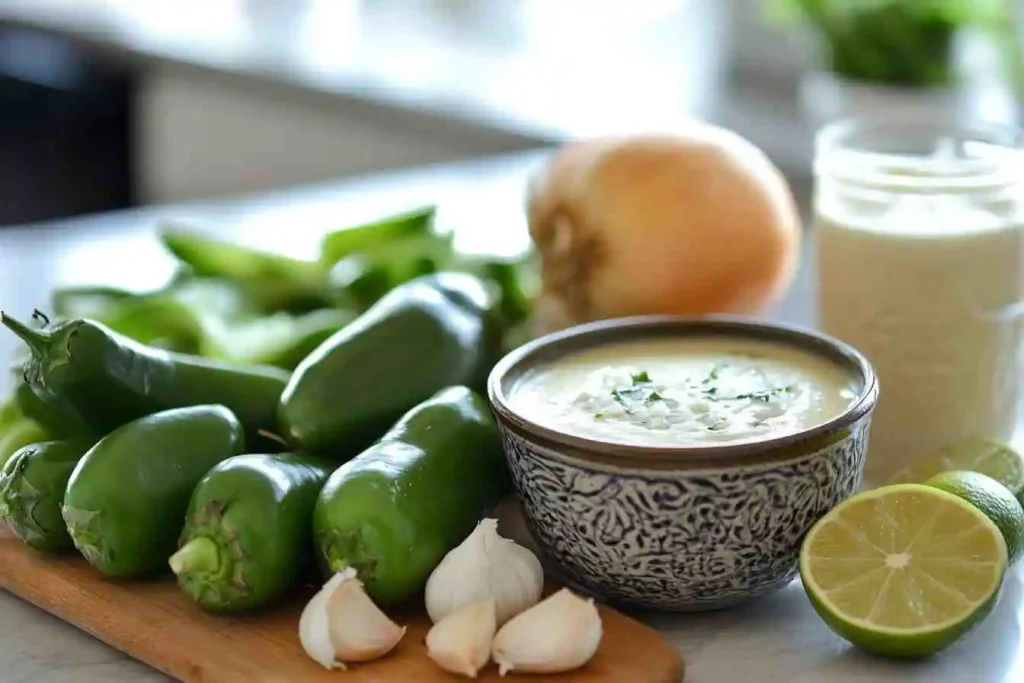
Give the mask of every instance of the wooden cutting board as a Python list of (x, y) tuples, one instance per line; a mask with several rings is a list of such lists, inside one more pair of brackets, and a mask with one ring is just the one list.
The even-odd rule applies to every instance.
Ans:
[[(203, 612), (184, 596), (172, 579), (121, 583), (102, 580), (80, 556), (50, 558), (27, 549), (0, 524), (0, 586), (137, 659), (185, 683), (444, 683), (468, 680), (441, 671), (427, 657), (423, 641), (430, 622), (425, 613), (401, 612), (390, 615), (400, 624), (409, 626), (403, 642), (387, 658), (350, 668), (348, 672), (328, 671), (306, 657), (297, 638), (299, 613), (315, 587), (300, 590), (287, 606), (259, 615), (240, 617), (215, 616)], [(533, 681), (551, 683), (678, 683), (683, 677), (683, 661), (672, 645), (654, 630), (607, 607), (600, 606), (604, 633), (598, 654), (581, 670), (555, 676), (511, 676), (500, 679), (493, 664), (483, 671), (476, 681)]]

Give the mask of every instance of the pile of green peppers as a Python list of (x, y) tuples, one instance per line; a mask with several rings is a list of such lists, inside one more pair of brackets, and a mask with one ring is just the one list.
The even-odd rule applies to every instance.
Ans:
[(396, 287), (419, 276), (444, 271), (468, 272), (477, 275), (491, 287), (508, 330), (515, 330), (527, 317), (535, 279), (528, 257), (509, 260), (460, 254), (454, 248), (451, 234), (439, 234), (435, 225), (436, 207), (430, 206), (329, 233), (322, 239), (319, 260), (296, 259), (189, 231), (174, 225), (163, 226), (158, 233), (161, 243), (177, 259), (178, 271), (165, 286), (150, 292), (131, 292), (108, 287), (72, 287), (57, 289), (51, 296), (51, 315), (58, 320), (89, 317), (139, 342), (171, 350), (231, 361), (271, 365), (291, 370), (318, 345)]
[(318, 567), (325, 575), (351, 566), (359, 572), (372, 597), (384, 603), (402, 602), (418, 594), (433, 568), (511, 488), (495, 422), (482, 395), (489, 372), (530, 310), (525, 264), (463, 258), (433, 228), (431, 207), (328, 234), (318, 262), (294, 259), (172, 229), (162, 230), (160, 239), (181, 263), (181, 273), (157, 292), (135, 293), (100, 287), (57, 290), (52, 297), (52, 318), (40, 312), (28, 321), (0, 313), (0, 325), (23, 341), (12, 397), (0, 405), (0, 516), (27, 546), (44, 553), (78, 552), (101, 574), (112, 579), (155, 577), (171, 569), (185, 594), (210, 611), (241, 611), (263, 607), (283, 598), (308, 570)]

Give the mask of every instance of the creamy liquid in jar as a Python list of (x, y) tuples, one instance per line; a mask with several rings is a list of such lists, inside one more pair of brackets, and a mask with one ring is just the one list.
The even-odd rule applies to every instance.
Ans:
[[(1021, 342), (1020, 302), (1024, 294), (1024, 218), (1020, 171), (999, 173), (1009, 161), (975, 163), (943, 152), (941, 142), (936, 156), (916, 164), (910, 160), (886, 160), (876, 166), (830, 167), (841, 179), (819, 165), (815, 227), (818, 246), (819, 314), (821, 328), (863, 352), (878, 372), (880, 397), (872, 422), (865, 475), (868, 484), (882, 483), (897, 469), (971, 434), (1010, 440), (1015, 430), (1021, 382), (1018, 361)], [(857, 172), (871, 170), (868, 182), (858, 182)]]

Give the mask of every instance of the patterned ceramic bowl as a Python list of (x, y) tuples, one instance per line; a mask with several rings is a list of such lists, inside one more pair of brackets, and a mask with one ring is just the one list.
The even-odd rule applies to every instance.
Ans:
[[(641, 317), (587, 324), (535, 340), (511, 352), (494, 369), (489, 380), (489, 397), (501, 429), (506, 454), (529, 531), (556, 571), (579, 588), (609, 600), (662, 610), (693, 611), (727, 607), (765, 594), (789, 583), (796, 575), (800, 542), (812, 525), (832, 507), (859, 489), (871, 418), (879, 388), (873, 369), (861, 354), (841, 342), (809, 330), (748, 319)], [(800, 432), (748, 442), (677, 447), (639, 446), (581, 437), (547, 428), (523, 417), (510, 407), (509, 395), (531, 370), (567, 354), (605, 343), (657, 337), (702, 337), (713, 335), (768, 342), (815, 353), (848, 373), (857, 394), (846, 410), (834, 418)]]

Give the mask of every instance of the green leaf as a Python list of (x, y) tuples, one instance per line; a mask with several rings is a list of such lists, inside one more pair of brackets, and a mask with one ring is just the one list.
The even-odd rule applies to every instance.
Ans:
[(631, 375), (631, 378), (634, 384), (648, 383), (651, 382), (650, 376), (646, 370), (642, 370), (638, 372)]

